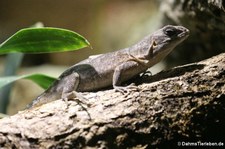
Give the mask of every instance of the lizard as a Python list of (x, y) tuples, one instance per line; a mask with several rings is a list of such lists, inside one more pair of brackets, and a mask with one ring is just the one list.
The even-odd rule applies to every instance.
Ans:
[(78, 92), (86, 92), (99, 90), (106, 87), (111, 86), (117, 90), (124, 90), (128, 86), (121, 86), (121, 83), (130, 79), (138, 75), (157, 63), (163, 59), (179, 44), (186, 39), (189, 35), (189, 30), (182, 26), (167, 25), (145, 37), (142, 40), (130, 47), (126, 48), (116, 51), (98, 55), (99, 56), (90, 57), (72, 66), (63, 72), (55, 82), (45, 91), (32, 102), (28, 107), (29, 108), (39, 106), (54, 100), (67, 98), (68, 94), (73, 91)]

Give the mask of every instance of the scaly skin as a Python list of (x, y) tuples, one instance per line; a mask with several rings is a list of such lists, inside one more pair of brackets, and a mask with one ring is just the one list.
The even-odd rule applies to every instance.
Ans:
[(130, 79), (145, 71), (150, 67), (154, 65), (163, 59), (179, 44), (187, 38), (189, 34), (189, 30), (181, 26), (177, 26), (167, 25), (150, 35), (146, 37), (136, 44), (128, 48), (122, 49), (117, 51), (99, 55), (92, 58), (91, 57), (76, 64), (71, 67), (64, 72), (59, 76), (59, 80), (55, 81), (52, 86), (43, 93), (28, 106), (30, 107), (37, 106), (62, 98), (66, 98), (67, 94), (73, 91), (81, 92), (98, 90), (102, 88), (107, 87), (112, 85), (116, 89), (122, 89), (121, 83)]

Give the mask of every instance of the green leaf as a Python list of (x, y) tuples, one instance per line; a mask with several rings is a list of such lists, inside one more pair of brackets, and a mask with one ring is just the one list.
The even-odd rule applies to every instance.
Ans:
[[(7, 55), (5, 63), (4, 70), (2, 74), (4, 75), (2, 76), (11, 76), (16, 75), (16, 72), (20, 65), (24, 55), (23, 53), (11, 53)], [(12, 89), (13, 85), (13, 83), (10, 84), (4, 87), (0, 90), (0, 112), (3, 113), (7, 113), (7, 108), (10, 101), (10, 93)]]
[(23, 29), (19, 31), (13, 35), (8, 39), (0, 45), (0, 54), (3, 54), (11, 52), (15, 52), (32, 53), (32, 54), (37, 53), (44, 53), (59, 52), (77, 50), (91, 45), (89, 43), (84, 37), (72, 31), (64, 29), (56, 28), (45, 27), (43, 28), (31, 28)]
[(54, 81), (57, 79), (46, 75), (40, 74), (30, 74), (30, 75), (14, 76), (0, 77), (0, 88), (1, 88), (6, 85), (13, 82), (18, 80), (21, 79), (28, 79), (33, 81), (39, 85), (41, 87), (45, 89), (47, 89), (53, 82)]

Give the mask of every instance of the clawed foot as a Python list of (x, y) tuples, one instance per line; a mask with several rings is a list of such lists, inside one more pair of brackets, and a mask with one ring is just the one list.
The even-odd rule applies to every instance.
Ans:
[(152, 76), (152, 75), (151, 71), (148, 70), (144, 72), (139, 76), (142, 78), (146, 78)]
[(134, 83), (133, 83), (127, 86), (114, 86), (115, 92), (121, 92), (123, 94), (127, 94), (131, 91), (136, 91), (137, 89), (137, 85), (136, 87)]
[(73, 92), (67, 93), (65, 95), (65, 92), (62, 96), (62, 99), (65, 100), (66, 104), (67, 102), (67, 109), (68, 107), (68, 100), (75, 100), (73, 101), (77, 102), (77, 104), (81, 106), (84, 111), (86, 111), (89, 118), (91, 121), (91, 116), (87, 109), (87, 107), (90, 107), (91, 105), (91, 104), (87, 102), (86, 103), (87, 99), (75, 91), (71, 91)]
[(69, 93), (65, 93), (62, 95), (62, 99), (66, 102), (68, 103), (68, 100), (75, 100), (79, 105), (80, 103), (88, 106), (89, 108), (90, 106), (91, 105), (84, 100), (88, 100), (87, 99), (80, 95), (78, 95), (80, 94), (74, 91), (73, 91)]

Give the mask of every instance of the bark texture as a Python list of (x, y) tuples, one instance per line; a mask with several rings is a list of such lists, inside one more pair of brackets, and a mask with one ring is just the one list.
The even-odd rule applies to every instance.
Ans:
[(86, 99), (73, 99), (66, 101), (60, 99), (42, 106), (28, 110), (24, 110), (13, 116), (7, 117), (0, 120), (0, 147), (3, 148), (101, 148), (128, 148), (173, 147), (177, 147), (178, 142), (185, 141), (200, 141), (223, 142), (225, 137), (225, 119), (224, 115), (225, 111), (225, 53), (197, 63), (181, 66), (162, 72), (151, 77), (147, 76), (137, 79), (139, 84), (136, 88), (129, 89), (129, 92), (123, 94), (112, 90), (84, 93), (79, 93)]

